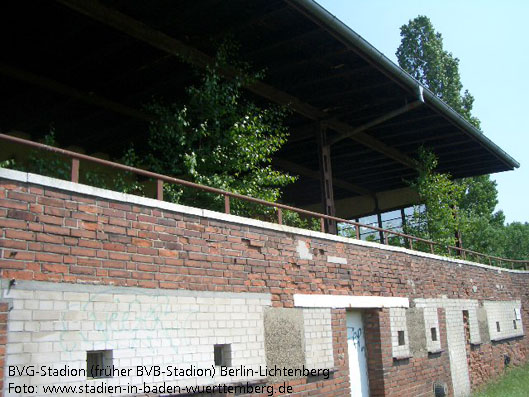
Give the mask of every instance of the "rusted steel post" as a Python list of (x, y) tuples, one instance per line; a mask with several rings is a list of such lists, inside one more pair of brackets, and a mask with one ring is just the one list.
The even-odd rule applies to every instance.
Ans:
[[(320, 178), (323, 212), (325, 215), (335, 216), (335, 207), (331, 160), (331, 147), (328, 143), (327, 138), (327, 129), (318, 122), (317, 128), (318, 154), (319, 158)], [(337, 234), (337, 226), (336, 221), (329, 219), (324, 220), (327, 232), (333, 234)]]
[(283, 224), (282, 211), (282, 209), (281, 208), (277, 208), (278, 222), (281, 226)]
[(157, 181), (157, 199), (163, 201), (163, 181), (159, 179)]
[(72, 182), (77, 183), (79, 182), (79, 170), (80, 164), (79, 159), (73, 158), (72, 157), (71, 174), (71, 180)]
[[(378, 197), (377, 199), (376, 194), (374, 198), (375, 203), (375, 207), (377, 218), (378, 228), (382, 229), (383, 228), (383, 224), (382, 220), (381, 213), (379, 206)], [(385, 239), (384, 232), (380, 230), (379, 231), (379, 240), (381, 244), (383, 244)]]
[(403, 208), (402, 207), (400, 211), (401, 213), (401, 224), (403, 233), (405, 233), (406, 225), (406, 220), (405, 209)]
[(359, 240), (360, 240), (360, 227), (357, 223), (355, 226), (356, 239)]
[(225, 207), (225, 212), (226, 214), (230, 214), (230, 197), (228, 195), (224, 195)]

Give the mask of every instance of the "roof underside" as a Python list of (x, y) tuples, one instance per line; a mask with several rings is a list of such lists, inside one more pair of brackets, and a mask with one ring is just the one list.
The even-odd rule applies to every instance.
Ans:
[[(129, 141), (144, 142), (147, 134), (144, 106), (155, 98), (180, 102), (185, 98), (185, 88), (197, 79), (192, 67), (172, 55), (58, 3), (21, 0), (4, 4), (0, 16), (3, 41), (0, 68), (0, 84), (2, 88), (0, 126), (2, 132), (22, 131), (30, 134), (34, 140), (41, 137), (53, 126), (60, 144), (81, 146), (87, 153), (105, 152), (117, 158)], [(354, 128), (360, 126), (417, 100), (417, 93), (369, 61), (364, 54), (323, 24), (317, 22), (284, 0), (165, 0), (137, 1), (113, 0), (105, 4), (212, 57), (219, 42), (229, 36), (239, 43), (241, 56), (257, 68), (266, 70), (265, 82), (324, 113), (325, 119), (338, 120)], [(456, 123), (428, 101), (422, 105), (365, 131), (369, 136), (413, 159), (420, 145), (430, 148), (439, 156), (439, 171), (450, 173), (457, 178), (510, 170), (518, 165), (510, 157)], [(416, 171), (381, 151), (348, 137), (332, 147), (333, 178), (375, 193), (406, 187), (405, 181), (414, 177)], [(292, 137), (277, 157), (278, 164), (288, 169), (293, 164), (318, 173), (318, 150), (315, 135), (315, 120), (294, 112), (288, 119)], [(294, 187), (285, 191), (285, 201), (300, 207), (320, 202), (320, 182), (305, 172)], [(63, 87), (122, 105), (129, 110), (80, 99)], [(335, 185), (335, 199), (339, 200), (365, 194)], [(329, 129), (331, 139), (339, 133)]]

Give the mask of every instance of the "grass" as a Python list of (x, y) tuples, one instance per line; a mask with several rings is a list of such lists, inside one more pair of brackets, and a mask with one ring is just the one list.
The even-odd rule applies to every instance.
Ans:
[(510, 369), (502, 376), (495, 381), (485, 386), (485, 388), (473, 394), (472, 397), (525, 397), (529, 396), (529, 363), (523, 366)]

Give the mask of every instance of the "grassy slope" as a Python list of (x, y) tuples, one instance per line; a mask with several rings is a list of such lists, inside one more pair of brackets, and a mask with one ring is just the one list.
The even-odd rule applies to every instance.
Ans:
[(521, 367), (514, 368), (506, 372), (507, 373), (496, 381), (491, 383), (485, 388), (479, 392), (472, 394), (473, 397), (529, 397), (529, 363)]

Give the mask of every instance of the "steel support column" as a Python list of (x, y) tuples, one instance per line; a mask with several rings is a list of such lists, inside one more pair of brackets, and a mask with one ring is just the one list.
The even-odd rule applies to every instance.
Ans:
[[(382, 220), (381, 213), (379, 206), (378, 197), (377, 199), (376, 194), (374, 198), (375, 202), (375, 207), (377, 218), (378, 227), (382, 229), (383, 228), (383, 224)], [(381, 231), (379, 231), (379, 240), (381, 244), (384, 244), (384, 233)]]
[[(335, 216), (335, 205), (333, 191), (333, 184), (331, 160), (331, 149), (327, 139), (327, 133), (326, 128), (324, 128), (318, 123), (317, 128), (318, 149), (320, 170), (320, 176), (322, 199), (323, 212), (328, 215)], [(337, 226), (335, 221), (325, 220), (325, 229), (327, 233), (337, 234)]]

